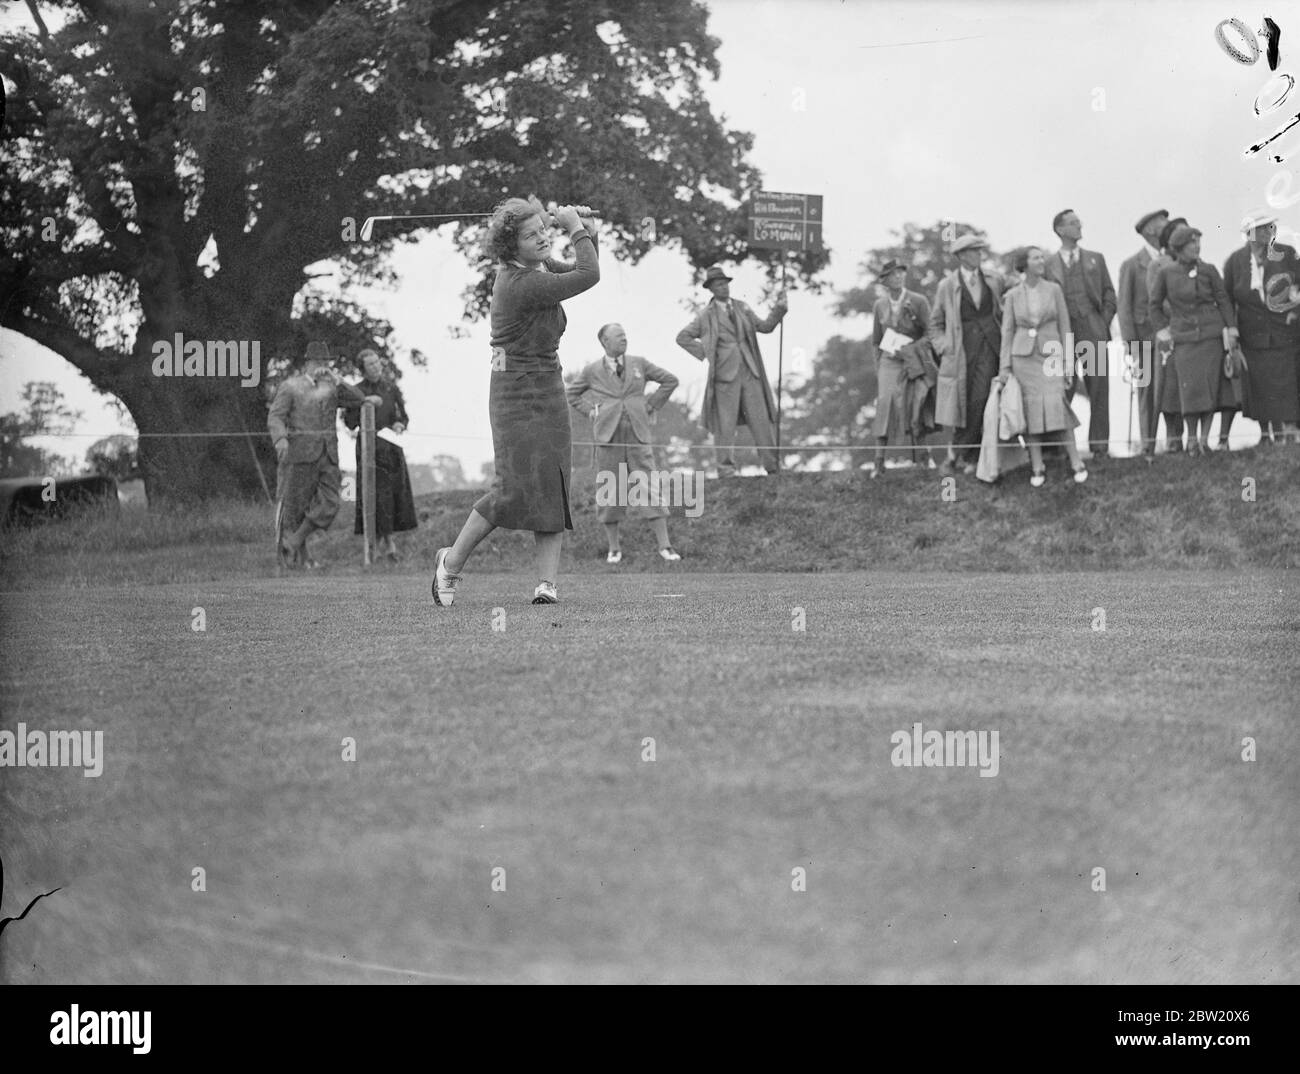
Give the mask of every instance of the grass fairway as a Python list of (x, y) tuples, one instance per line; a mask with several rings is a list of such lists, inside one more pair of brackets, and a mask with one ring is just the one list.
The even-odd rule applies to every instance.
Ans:
[[(1300, 615), (1294, 572), (1089, 574), (592, 575), (565, 580), (560, 607), (531, 608), (529, 575), (470, 574), (454, 609), (435, 608), (423, 573), (5, 593), (0, 727), (104, 729), (105, 771), (95, 779), (67, 769), (5, 769), (1, 791), (6, 914), (40, 891), (63, 885), (0, 938), (8, 982), (562, 981), (1173, 982), (1300, 981), (1300, 800), (1295, 717)], [(890, 735), (919, 721), (928, 729), (997, 729), (1000, 769), (893, 767)], [(1241, 760), (1243, 736), (1258, 741), (1254, 763)], [(806, 869), (807, 891), (792, 891), (793, 868)], [(1094, 867), (1106, 869), (1106, 892), (1092, 891)], [(492, 891), (493, 868), (506, 869), (506, 891)], [(192, 631), (192, 608), (202, 606), (207, 631)], [(193, 868), (205, 869), (206, 892), (192, 891)], [(642, 761), (643, 738), (654, 737), (656, 760)], [(792, 631), (793, 608), (804, 608), (806, 631)], [(1106, 631), (1093, 631), (1093, 608), (1105, 609)], [(357, 760), (340, 759), (350, 736)]]

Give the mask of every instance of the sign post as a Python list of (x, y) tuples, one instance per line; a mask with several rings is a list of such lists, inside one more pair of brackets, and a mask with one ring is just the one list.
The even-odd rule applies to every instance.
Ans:
[[(775, 249), (788, 253), (822, 249), (823, 196), (815, 195), (759, 191), (750, 205), (748, 243), (750, 249)], [(779, 328), (776, 439), (778, 473), (781, 465), (781, 430), (784, 324), (784, 318)], [(782, 260), (782, 291), (786, 286), (787, 259)]]

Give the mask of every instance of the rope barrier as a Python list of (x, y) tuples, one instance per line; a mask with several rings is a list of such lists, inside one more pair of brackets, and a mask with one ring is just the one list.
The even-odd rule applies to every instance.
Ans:
[[(846, 451), (930, 452), (947, 449), (947, 441), (937, 443), (916, 445), (889, 444), (881, 448), (874, 444), (815, 444), (803, 445), (781, 444), (780, 453)], [(249, 437), (249, 433), (239, 432), (130, 433), (116, 432), (112, 433), (39, 433), (23, 439), (39, 437), (105, 439), (122, 436), (134, 439)], [(670, 445), (658, 443), (650, 445), (657, 448), (672, 446), (674, 450), (691, 451), (715, 451), (729, 446), (732, 450), (764, 450), (751, 443), (737, 442), (730, 445), (709, 444)], [(491, 437), (457, 434), (415, 433), (407, 431), (400, 434), (404, 438), (427, 440), (449, 440), (491, 443)], [(1141, 447), (1165, 443), (1164, 436), (1144, 439), (1110, 439), (1107, 444), (1122, 446), (1132, 444)], [(644, 446), (640, 443), (600, 442), (573, 440), (571, 445), (578, 447), (604, 446), (608, 447)], [(303, 432), (290, 432), (290, 436), (317, 434)]]

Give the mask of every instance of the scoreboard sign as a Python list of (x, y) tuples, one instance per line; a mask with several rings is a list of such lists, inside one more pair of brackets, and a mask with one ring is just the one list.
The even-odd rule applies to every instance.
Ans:
[(822, 249), (823, 197), (819, 195), (767, 192), (758, 192), (750, 206), (748, 243), (750, 247), (800, 252)]

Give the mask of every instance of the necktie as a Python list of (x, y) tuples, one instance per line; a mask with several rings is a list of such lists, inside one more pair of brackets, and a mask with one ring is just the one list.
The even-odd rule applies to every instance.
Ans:
[(622, 380), (624, 368), (622, 359), (618, 358), (616, 361), (616, 375)]

